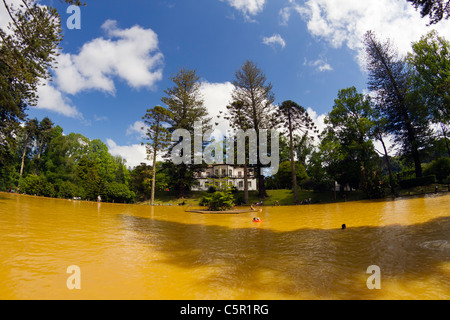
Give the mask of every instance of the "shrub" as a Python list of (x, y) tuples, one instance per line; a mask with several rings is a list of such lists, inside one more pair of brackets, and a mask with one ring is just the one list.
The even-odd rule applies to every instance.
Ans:
[(450, 175), (446, 177), (443, 181), (444, 184), (450, 184)]
[(230, 191), (217, 191), (216, 192), (209, 196), (204, 197), (201, 201), (201, 205), (206, 205), (210, 211), (224, 211), (230, 209), (234, 207), (234, 198)]
[(82, 197), (84, 196), (84, 192), (81, 187), (80, 187), (69, 181), (65, 181), (58, 183), (56, 186), (58, 190), (57, 196), (60, 198), (66, 199), (70, 199), (74, 197)]
[(47, 182), (45, 178), (41, 176), (35, 175), (28, 175), (22, 182), (20, 185), (20, 192), (24, 192), (28, 194), (41, 196), (54, 197), (55, 195), (55, 191), (54, 187), (51, 183)]
[(301, 184), (302, 189), (305, 190), (312, 190), (315, 192), (324, 192), (332, 189), (332, 183), (325, 181), (318, 182), (313, 180), (307, 180)]
[(446, 177), (450, 175), (450, 158), (440, 158), (431, 162), (428, 166), (424, 171), (424, 175), (435, 175), (438, 182), (443, 183), (443, 181)]
[(127, 185), (115, 182), (114, 182), (107, 184), (106, 191), (106, 200), (112, 202), (134, 202), (135, 197), (135, 193), (132, 191), (130, 191)]
[(434, 175), (429, 175), (424, 177), (409, 179), (400, 181), (399, 183), (400, 187), (404, 189), (409, 188), (420, 186), (428, 185), (436, 182), (436, 176)]

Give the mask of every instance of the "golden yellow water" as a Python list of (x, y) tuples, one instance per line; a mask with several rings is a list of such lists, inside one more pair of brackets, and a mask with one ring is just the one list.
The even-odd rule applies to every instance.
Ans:
[[(263, 219), (263, 223), (252, 223), (253, 214), (221, 215), (187, 213), (183, 207), (124, 205), (48, 199), (0, 193), (0, 299), (450, 299), (450, 195), (433, 195), (393, 201), (367, 201), (291, 207), (265, 207), (258, 215)], [(79, 266), (81, 289), (67, 288), (67, 268), (73, 265)], [(381, 289), (369, 289), (367, 268), (372, 265), (379, 265)], [(340, 230), (344, 222), (348, 229)]]

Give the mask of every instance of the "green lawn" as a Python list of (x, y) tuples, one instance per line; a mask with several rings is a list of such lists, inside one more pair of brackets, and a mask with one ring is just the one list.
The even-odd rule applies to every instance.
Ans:
[[(336, 194), (336, 202), (335, 200), (333, 191), (318, 192), (303, 190), (299, 190), (299, 201), (302, 202), (303, 200), (311, 198), (311, 204), (351, 201), (361, 200), (365, 199), (364, 194), (360, 191), (350, 192), (346, 192), (345, 195), (338, 192)], [(189, 192), (184, 199), (178, 198), (171, 192), (160, 191), (155, 194), (155, 203), (162, 205), (178, 205), (183, 203), (188, 206), (198, 206), (200, 200), (208, 193), (203, 191), (195, 192)], [(294, 205), (294, 197), (291, 189), (282, 189), (280, 190), (267, 190), (268, 197), (262, 200), (264, 205), (274, 205), (277, 200), (280, 205)], [(435, 190), (436, 185), (439, 192), (448, 192), (450, 189), (448, 185), (437, 184), (433, 184), (428, 186), (422, 186), (408, 189), (396, 190), (399, 196), (410, 196), (427, 193), (433, 193)], [(257, 191), (249, 191), (249, 203), (255, 203), (260, 201)], [(235, 198), (239, 197), (243, 199), (243, 191), (235, 193)], [(143, 201), (139, 204), (149, 204), (150, 201)], [(389, 190), (386, 190), (386, 196), (390, 198)]]
[[(175, 197), (173, 193), (162, 191), (155, 194), (155, 203), (163, 205), (177, 205), (183, 203), (186, 205), (197, 206), (200, 201), (207, 193), (202, 191), (196, 192), (189, 192), (184, 199)], [(294, 197), (292, 190), (284, 189), (279, 190), (267, 190), (268, 197), (262, 200), (264, 205), (274, 205), (277, 200), (280, 205), (294, 205)], [(318, 192), (299, 190), (299, 202), (311, 198), (311, 202), (314, 204), (319, 203), (327, 203), (334, 202), (334, 191)], [(347, 201), (362, 200), (364, 195), (360, 192), (349, 192), (347, 195)], [(255, 203), (260, 201), (257, 191), (249, 191), (249, 203)], [(336, 193), (336, 201), (341, 202), (346, 201), (342, 194)], [(235, 198), (239, 197), (243, 198), (243, 192), (239, 192), (235, 194)], [(151, 201), (145, 201), (140, 204), (149, 204)]]

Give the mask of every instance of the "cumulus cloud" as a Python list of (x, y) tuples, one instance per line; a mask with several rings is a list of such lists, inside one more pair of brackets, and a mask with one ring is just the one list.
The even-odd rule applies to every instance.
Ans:
[[(12, 22), (8, 12), (4, 6), (3, 2), (0, 6), (0, 28), (8, 34), (11, 32), (7, 29), (9, 23)], [(6, 0), (5, 3), (9, 6), (14, 10), (22, 10), (20, 6), (22, 3), (23, 5), (22, 0)]]
[(57, 58), (58, 66), (54, 71), (54, 81), (50, 84), (40, 86), (38, 91), (39, 99), (36, 107), (49, 110), (73, 118), (83, 118), (82, 114), (70, 102), (69, 95), (74, 95), (80, 92), (90, 90), (103, 91), (115, 95), (115, 80), (124, 80), (132, 88), (137, 89), (144, 88), (153, 89), (158, 81), (162, 80), (163, 66), (163, 54), (159, 51), (157, 34), (152, 30), (136, 26), (126, 29), (119, 29), (115, 20), (108, 20), (101, 26), (107, 38), (97, 38), (85, 43), (77, 54), (61, 53)]
[(325, 123), (325, 119), (327, 115), (328, 114), (324, 114), (318, 115), (316, 111), (315, 111), (310, 107), (308, 107), (307, 110), (308, 115), (309, 115), (316, 127), (319, 132), (318, 134), (314, 134), (314, 142), (316, 145), (320, 142), (319, 135), (322, 133), (326, 126)]
[(64, 97), (61, 92), (56, 89), (56, 88), (46, 81), (41, 84), (38, 88), (37, 93), (39, 97), (38, 103), (36, 108), (48, 110), (71, 118), (82, 118), (81, 114), (76, 107), (70, 104), (70, 100)]
[(136, 121), (136, 122), (129, 126), (126, 132), (127, 137), (128, 136), (132, 135), (136, 135), (139, 139), (143, 139), (141, 138), (145, 137), (146, 127), (145, 123), (142, 121)]
[(137, 166), (141, 163), (151, 164), (151, 161), (147, 160), (146, 147), (140, 144), (135, 144), (126, 146), (122, 146), (118, 145), (114, 140), (108, 138), (106, 141), (110, 154), (114, 156), (120, 156), (126, 160), (126, 167), (133, 167)]
[(84, 90), (90, 89), (103, 91), (114, 94), (115, 90), (114, 77), (125, 80), (130, 87), (138, 89), (142, 87), (153, 88), (156, 82), (162, 79), (163, 54), (158, 50), (158, 35), (152, 30), (136, 26), (126, 29), (117, 28), (117, 22), (109, 19), (101, 26), (107, 38), (98, 38), (84, 44), (78, 54), (61, 54), (58, 58), (58, 67), (55, 71), (55, 81), (61, 91), (72, 95)]
[[(226, 106), (230, 104), (232, 92), (234, 88), (233, 84), (231, 82), (217, 83), (212, 83), (205, 81), (201, 83), (200, 90), (203, 96), (204, 104), (212, 118), (213, 127), (219, 131), (222, 135), (226, 135), (226, 131), (230, 129), (228, 120), (223, 119), (224, 114), (227, 112)], [(216, 116), (222, 116), (219, 118)]]
[(251, 16), (255, 16), (263, 10), (265, 4), (265, 0), (221, 0), (222, 2), (225, 1), (231, 6), (238, 10), (249, 20)]
[[(419, 40), (421, 36), (431, 30), (427, 25), (428, 19), (422, 19), (419, 13), (407, 2), (403, 0), (308, 0), (301, 4), (291, 0), (288, 5), (279, 12), (281, 24), (287, 24), (292, 12), (297, 12), (306, 21), (309, 32), (314, 36), (325, 41), (335, 48), (346, 46), (357, 53), (358, 61), (363, 68), (364, 48), (362, 42), (364, 33), (368, 30), (372, 30), (382, 37), (389, 37), (396, 45), (401, 54), (406, 54), (411, 49), (411, 42)], [(445, 35), (450, 33), (450, 20), (444, 20), (433, 27), (441, 34)]]
[(275, 46), (278, 45), (282, 47), (283, 49), (286, 45), (285, 40), (279, 34), (275, 34), (270, 37), (264, 37), (263, 40), (263, 44), (271, 46)]

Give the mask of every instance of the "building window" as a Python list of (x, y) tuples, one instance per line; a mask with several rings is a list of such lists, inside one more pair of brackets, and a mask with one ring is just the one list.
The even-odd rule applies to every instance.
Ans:
[(225, 176), (226, 174), (226, 169), (222, 169), (222, 175)]
[(242, 172), (240, 171), (238, 171), (238, 177), (241, 177), (242, 176)]
[(243, 188), (243, 183), (244, 185), (243, 181), (239, 181), (239, 188)]
[(219, 170), (217, 168), (215, 171), (215, 175), (218, 175), (219, 174)]
[(248, 187), (251, 188), (251, 184), (252, 185), (250, 180), (249, 182), (248, 180)]
[(232, 175), (232, 170), (230, 168), (229, 173), (230, 178)]

